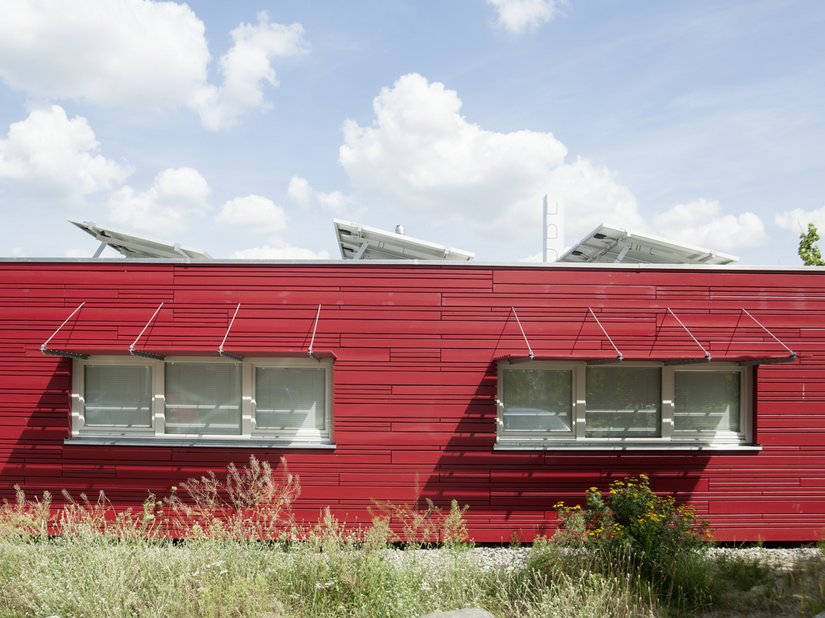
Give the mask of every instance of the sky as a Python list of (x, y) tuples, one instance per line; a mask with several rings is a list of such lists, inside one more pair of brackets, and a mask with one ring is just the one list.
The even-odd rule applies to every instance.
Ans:
[(573, 244), (602, 222), (737, 255), (741, 264), (798, 266), (797, 237), (809, 221), (825, 230), (825, 5), (817, 0), (565, 0), (192, 0), (189, 4), (143, 0), (2, 0), (0, 43), (0, 257), (89, 257), (99, 243), (66, 221), (72, 218), (200, 249), (219, 259), (339, 259), (333, 218), (391, 230), (402, 223), (408, 235), (474, 252), (478, 262), (537, 260), (542, 250), (542, 196), (563, 208), (566, 245)]

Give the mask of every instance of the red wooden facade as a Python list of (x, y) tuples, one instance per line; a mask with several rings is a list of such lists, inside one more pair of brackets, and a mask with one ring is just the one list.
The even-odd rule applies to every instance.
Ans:
[[(275, 463), (282, 454), (303, 482), (298, 515), (311, 520), (327, 505), (343, 520), (365, 520), (372, 499), (408, 504), (426, 496), (443, 505), (453, 498), (471, 506), (466, 516), (474, 539), (487, 542), (508, 541), (514, 531), (524, 539), (553, 530), (556, 501), (577, 501), (587, 487), (646, 472), (656, 492), (672, 492), (708, 516), (719, 540), (813, 541), (825, 535), (825, 273), (816, 269), (793, 269), (378, 263), (192, 263), (157, 261), (7, 261), (0, 263), (0, 493), (7, 498), (16, 482), (33, 495), (45, 490), (95, 493), (101, 489), (117, 505), (139, 505), (150, 490), (164, 496), (178, 481), (257, 456)], [(334, 448), (94, 445), (66, 442), (70, 435), (72, 359), (42, 354), (40, 347), (81, 303), (85, 303), (48, 344), (51, 349), (125, 355), (161, 302), (163, 307), (139, 341), (141, 348), (169, 354), (215, 355), (240, 304), (223, 349), (251, 356), (305, 355), (309, 347), (334, 356), (332, 406)], [(538, 358), (609, 359), (620, 349), (626, 361), (637, 359), (694, 359), (703, 355), (692, 336), (718, 360), (784, 360), (789, 348), (799, 355), (793, 362), (758, 364), (753, 373), (754, 441), (762, 450), (596, 449), (498, 450), (496, 444), (497, 361), (510, 356), (526, 357), (528, 345)]]

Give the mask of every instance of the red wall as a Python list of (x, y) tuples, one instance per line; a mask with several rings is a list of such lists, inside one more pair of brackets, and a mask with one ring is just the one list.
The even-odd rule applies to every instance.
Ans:
[[(508, 541), (515, 530), (525, 539), (552, 530), (554, 502), (578, 500), (585, 488), (627, 475), (650, 474), (654, 488), (695, 504), (709, 518), (719, 540), (809, 540), (822, 538), (825, 530), (825, 279), (819, 270), (741, 270), (340, 263), (287, 265), (102, 261), (85, 262), (0, 262), (0, 495), (8, 497), (15, 482), (34, 495), (44, 490), (96, 493), (100, 488), (117, 504), (140, 504), (149, 489), (162, 495), (181, 480), (255, 455), (275, 463), (283, 453), (303, 483), (298, 515), (314, 519), (320, 508), (330, 505), (341, 519), (364, 519), (371, 499), (410, 503), (421, 497), (469, 504), (468, 521), (476, 541)], [(138, 347), (158, 351), (215, 355), (238, 302), (242, 306), (224, 349), (271, 356), (307, 350), (318, 303), (322, 306), (314, 348), (336, 354), (333, 380), (334, 450), (198, 448), (64, 445), (69, 433), (71, 360), (40, 354), (41, 345), (82, 301), (87, 303), (51, 343), (49, 347), (124, 354), (160, 303), (165, 307)], [(783, 348), (739, 311), (744, 307), (800, 356), (795, 363), (763, 365), (757, 370), (755, 408), (759, 452), (656, 451), (493, 451), (496, 431), (496, 358), (527, 351), (510, 307), (514, 307), (536, 355), (587, 359), (615, 355), (586, 308), (591, 308), (627, 359), (702, 356), (697, 347), (666, 313), (669, 307), (718, 359), (785, 355)]]

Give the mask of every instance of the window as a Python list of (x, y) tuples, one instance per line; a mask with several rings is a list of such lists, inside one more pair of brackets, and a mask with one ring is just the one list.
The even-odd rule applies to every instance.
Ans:
[(165, 363), (165, 431), (170, 434), (227, 435), (238, 435), (242, 433), (241, 390), (241, 365), (237, 363), (178, 362)]
[(499, 365), (499, 423), (498, 442), (504, 446), (570, 444), (601, 446), (618, 443), (644, 445), (748, 445), (751, 438), (750, 388), (750, 368), (724, 363), (674, 366), (657, 363), (625, 363), (613, 365), (598, 365), (542, 361), (511, 364), (504, 362)]
[(320, 440), (329, 435), (327, 372), (326, 368), (315, 363), (298, 366), (285, 362), (270, 361), (258, 363), (253, 366), (254, 374), (254, 409), (253, 422), (256, 435), (276, 437), (293, 434), (307, 440)]
[(227, 359), (181, 358), (154, 360), (130, 357), (99, 357), (74, 361), (72, 424), (72, 438), (108, 438), (137, 439), (258, 440), (290, 443), (327, 444), (331, 442), (331, 362), (308, 359), (248, 359), (238, 363)]
[(610, 438), (657, 437), (661, 435), (661, 369), (656, 367), (611, 366), (591, 366), (586, 368), (586, 388), (585, 437)]
[(152, 426), (152, 379), (150, 367), (139, 365), (115, 365), (85, 364), (84, 369), (85, 395), (85, 424), (90, 427), (106, 427), (147, 428)]
[(749, 432), (749, 403), (748, 375), (743, 368), (712, 369), (708, 367), (698, 367), (694, 369), (678, 369), (674, 371), (674, 392), (673, 435), (686, 440), (711, 441), (735, 443), (745, 440)]

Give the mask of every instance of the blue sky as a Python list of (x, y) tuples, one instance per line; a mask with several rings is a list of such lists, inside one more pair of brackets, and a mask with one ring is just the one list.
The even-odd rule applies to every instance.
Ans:
[(339, 257), (331, 222), (336, 217), (390, 230), (403, 223), (408, 234), (475, 252), (477, 261), (518, 261), (541, 252), (541, 197), (546, 193), (564, 207), (568, 245), (602, 221), (739, 255), (743, 264), (797, 265), (797, 234), (809, 220), (825, 229), (825, 4), (812, 0), (654, 2), (603, 0), (327, 0), (150, 2), (143, 0), (5, 0), (0, 25), (0, 200), (5, 224), (0, 227), (0, 255), (24, 257), (79, 257), (93, 254), (97, 242), (65, 222), (67, 218), (90, 221), (203, 249), (218, 258), (310, 259)]

